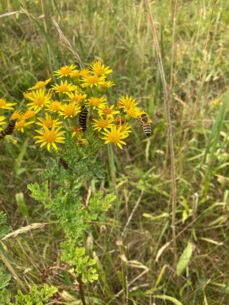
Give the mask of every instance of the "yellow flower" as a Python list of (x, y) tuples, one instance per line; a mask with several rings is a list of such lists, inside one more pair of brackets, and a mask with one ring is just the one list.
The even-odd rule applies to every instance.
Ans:
[(70, 75), (74, 70), (77, 67), (73, 65), (67, 65), (62, 67), (59, 70), (55, 71), (55, 75), (56, 75), (60, 78), (70, 76)]
[(5, 116), (0, 116), (0, 126), (5, 124)]
[(47, 84), (51, 82), (51, 78), (48, 79), (44, 81), (39, 81), (32, 87), (27, 90), (32, 90), (44, 88)]
[(23, 112), (18, 110), (15, 110), (12, 114), (10, 118), (13, 120), (17, 120), (21, 118), (22, 118), (23, 114)]
[(127, 95), (125, 96), (123, 96), (119, 98), (118, 103), (118, 107), (127, 110), (131, 108), (136, 107), (137, 103), (133, 98)]
[(127, 124), (125, 117), (120, 116), (116, 116), (115, 121), (115, 125), (116, 123), (117, 128), (120, 128), (121, 132), (126, 133), (128, 136), (131, 131), (131, 127)]
[(71, 72), (70, 72), (69, 76), (74, 79), (74, 78), (78, 78), (82, 75), (80, 70), (76, 70), (78, 69), (74, 70)]
[(95, 75), (100, 76), (112, 73), (112, 71), (109, 66), (105, 67), (104, 64), (103, 65), (101, 61), (97, 61), (95, 62), (91, 65), (91, 69)]
[(108, 104), (101, 104), (99, 107), (98, 112), (100, 116), (104, 116), (104, 115), (108, 117), (114, 117), (112, 116), (119, 113), (119, 111), (117, 111), (114, 109), (114, 105), (109, 106)]
[(112, 81), (103, 81), (105, 82), (101, 82), (100, 87), (100, 88), (104, 89), (108, 89), (112, 87), (113, 85), (114, 87), (114, 82)]
[(60, 121), (53, 119), (52, 118), (49, 114), (46, 113), (45, 116), (45, 118), (39, 117), (41, 118), (38, 118), (39, 123), (38, 121), (36, 124), (41, 126), (44, 127), (48, 127), (46, 128), (50, 129), (57, 126), (63, 124)]
[(26, 121), (27, 120), (34, 117), (36, 114), (36, 112), (32, 110), (28, 109), (23, 115), (23, 117)]
[(29, 99), (33, 96), (33, 92), (29, 91), (31, 92), (24, 92), (23, 95), (25, 99)]
[(22, 119), (16, 121), (15, 130), (19, 131), (23, 133), (24, 132), (24, 128), (29, 126), (34, 123), (34, 121), (26, 122), (26, 120), (22, 118)]
[(104, 81), (105, 80), (104, 76), (98, 76), (94, 74), (89, 74), (91, 75), (85, 76), (82, 78), (82, 82), (81, 86), (84, 88), (89, 87), (91, 88), (95, 86), (96, 87), (100, 86)]
[(94, 107), (92, 108), (94, 109), (100, 106), (105, 103), (106, 99), (105, 97), (99, 97), (101, 98), (97, 97), (90, 97), (88, 100), (87, 104), (90, 106)]
[(122, 127), (112, 126), (109, 130), (105, 130), (103, 133), (103, 137), (101, 138), (106, 142), (104, 142), (105, 144), (112, 143), (116, 145), (117, 145), (121, 150), (123, 145), (126, 145), (126, 143), (122, 140), (128, 137), (128, 135), (127, 133), (122, 131), (121, 128)]
[(60, 130), (62, 128), (60, 127), (56, 127), (58, 128), (53, 127), (51, 130), (44, 126), (44, 130), (36, 130), (36, 132), (40, 135), (38, 135), (33, 138), (37, 139), (35, 142), (35, 143), (40, 145), (40, 147), (42, 147), (46, 146), (47, 150), (49, 151), (52, 149), (57, 150), (58, 148), (56, 144), (57, 143), (64, 143), (65, 139), (63, 136), (65, 132)]
[(120, 131), (124, 134), (127, 134), (125, 135), (129, 136), (129, 134), (131, 131), (131, 127), (126, 123), (119, 126), (120, 127)]
[(80, 70), (80, 73), (81, 77), (86, 77), (91, 74), (90, 73), (89, 69), (85, 68), (84, 68)]
[(47, 106), (48, 111), (52, 112), (56, 113), (54, 112), (59, 112), (61, 109), (61, 102), (60, 102), (56, 100), (55, 101), (51, 101)]
[(108, 128), (112, 127), (112, 125), (113, 119), (111, 118), (104, 118), (106, 119), (101, 118), (97, 120), (95, 119), (93, 119), (94, 123), (92, 123), (93, 129), (96, 130), (100, 131), (105, 129)]
[(127, 113), (129, 117), (136, 118), (140, 117), (140, 116), (142, 112), (138, 107), (132, 107), (134, 108), (126, 109), (126, 113)]
[(60, 84), (56, 84), (52, 86), (52, 90), (53, 90), (58, 93), (62, 93), (63, 94), (69, 92), (74, 91), (76, 90), (76, 86), (71, 83), (69, 83), (66, 81), (61, 81), (61, 83)]
[(63, 115), (65, 119), (66, 118), (72, 118), (76, 116), (81, 110), (80, 106), (75, 104), (76, 103), (70, 103), (68, 104), (63, 104), (61, 107), (60, 115)]
[(28, 99), (32, 101), (28, 103), (28, 107), (32, 110), (36, 111), (34, 112), (39, 112), (43, 107), (49, 103), (51, 99), (51, 96), (48, 92), (47, 95), (44, 89), (39, 89), (35, 91), (30, 92), (32, 93), (30, 94), (24, 94), (24, 96)]
[(6, 109), (10, 110), (14, 108), (12, 107), (17, 104), (15, 103), (10, 103), (6, 102), (6, 100), (2, 98), (0, 98), (0, 109)]
[(79, 104), (85, 100), (87, 96), (86, 94), (78, 93), (77, 91), (73, 93), (71, 92), (72, 93), (67, 93), (68, 97), (69, 97), (71, 102), (74, 102)]

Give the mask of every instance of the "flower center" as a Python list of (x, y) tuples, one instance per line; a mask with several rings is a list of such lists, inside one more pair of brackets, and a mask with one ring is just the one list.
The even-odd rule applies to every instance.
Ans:
[(38, 106), (42, 106), (43, 105), (45, 101), (44, 97), (39, 97), (34, 100), (34, 104)]
[(80, 103), (83, 99), (84, 101), (84, 96), (82, 95), (75, 95), (71, 97), (71, 101), (73, 102)]
[(90, 104), (93, 106), (98, 106), (101, 102), (102, 101), (98, 98), (91, 98), (90, 100)]
[(107, 127), (109, 124), (110, 123), (106, 120), (101, 120), (97, 122), (98, 127), (103, 128)]
[(98, 82), (98, 76), (96, 75), (92, 75), (94, 76), (89, 76), (87, 80), (89, 82), (87, 83), (94, 84)]
[(60, 109), (60, 103), (58, 102), (52, 102), (50, 105), (50, 109), (53, 111), (59, 111)]
[(51, 143), (55, 142), (57, 135), (56, 136), (56, 131), (50, 130), (48, 132), (47, 130), (44, 134), (44, 141), (47, 143)]
[(15, 120), (19, 119), (21, 117), (21, 113), (19, 111), (15, 111), (12, 115), (11, 118)]
[(68, 91), (68, 86), (64, 84), (62, 85), (60, 85), (59, 88), (59, 92), (64, 93), (64, 92), (68, 92), (69, 90)]
[(53, 120), (51, 119), (46, 119), (44, 123), (47, 128), (51, 128), (53, 125)]
[(118, 143), (120, 140), (120, 136), (117, 132), (113, 132), (111, 133), (110, 133), (108, 137), (110, 142), (114, 143)]
[(26, 123), (24, 119), (19, 120), (21, 121), (17, 121), (16, 125), (17, 123), (17, 127), (21, 128), (25, 126), (25, 122)]
[(24, 117), (26, 119), (28, 119), (34, 117), (35, 113), (34, 111), (30, 110), (29, 110), (25, 112)]
[(112, 109), (108, 107), (106, 107), (102, 110), (103, 114), (109, 115), (110, 114), (112, 114)]
[(69, 67), (62, 67), (60, 70), (61, 74), (66, 75), (70, 74), (71, 70)]
[(97, 66), (94, 70), (97, 75), (100, 76), (104, 74), (104, 70), (103, 67), (99, 66)]
[(133, 107), (135, 105), (131, 102), (133, 101), (128, 101), (128, 100), (124, 102), (124, 106), (127, 108), (125, 109), (129, 109)]
[(68, 106), (65, 106), (64, 110), (64, 114), (67, 116), (74, 116), (76, 111), (74, 106), (70, 105), (66, 105)]

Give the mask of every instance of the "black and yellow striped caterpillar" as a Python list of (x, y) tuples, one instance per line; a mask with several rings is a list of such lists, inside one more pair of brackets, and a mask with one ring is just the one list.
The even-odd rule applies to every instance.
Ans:
[(16, 120), (11, 120), (6, 128), (1, 131), (0, 134), (0, 141), (2, 138), (3, 140), (5, 136), (8, 135), (12, 134), (15, 128), (16, 122)]
[(81, 108), (81, 111), (79, 115), (79, 124), (82, 129), (83, 132), (85, 132), (87, 127), (87, 119), (88, 111), (85, 105), (84, 104)]

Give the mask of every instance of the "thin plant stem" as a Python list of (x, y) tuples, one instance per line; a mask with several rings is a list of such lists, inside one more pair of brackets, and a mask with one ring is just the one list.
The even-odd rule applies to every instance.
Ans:
[(82, 304), (82, 305), (86, 305), (85, 297), (84, 292), (83, 285), (81, 277), (77, 277), (77, 281), (79, 285), (79, 291), (80, 297)]
[(112, 187), (116, 195), (118, 195), (116, 185), (116, 168), (115, 164), (114, 155), (113, 149), (111, 145), (108, 145), (108, 160), (110, 175), (111, 177)]
[(177, 7), (177, 0), (173, 0), (172, 3), (172, 38), (171, 55), (171, 59), (170, 76), (170, 88), (174, 87), (173, 86), (174, 76), (174, 60), (176, 47), (175, 43), (176, 29), (176, 25)]
[(153, 41), (153, 46), (156, 52), (160, 75), (163, 88), (164, 102), (164, 106), (166, 115), (167, 125), (167, 131), (169, 151), (170, 155), (171, 171), (171, 195), (170, 202), (172, 206), (172, 215), (171, 224), (173, 245), (174, 263), (176, 265), (177, 261), (177, 257), (176, 234), (176, 194), (177, 190), (176, 185), (176, 172), (175, 157), (173, 141), (173, 135), (171, 118), (170, 103), (170, 97), (168, 87), (165, 76), (161, 53), (157, 32), (154, 19), (151, 8), (149, 0), (144, 0), (147, 12), (151, 30)]

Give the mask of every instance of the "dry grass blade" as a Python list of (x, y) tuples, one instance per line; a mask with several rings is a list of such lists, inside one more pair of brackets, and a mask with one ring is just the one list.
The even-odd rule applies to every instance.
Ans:
[(22, 12), (18, 10), (19, 11), (14, 11), (6, 13), (0, 15), (0, 18), (6, 17), (19, 14), (20, 13)]
[(18, 284), (23, 290), (25, 289), (25, 285), (24, 284), (21, 280), (18, 274), (11, 261), (8, 257), (8, 254), (5, 249), (4, 245), (5, 244), (0, 242), (0, 258), (3, 263), (12, 275), (15, 280), (16, 280)]
[(3, 241), (9, 238), (14, 238), (21, 234), (27, 233), (28, 232), (32, 230), (41, 229), (46, 225), (48, 224), (46, 223), (33, 223), (33, 224), (23, 227), (20, 228), (8, 234), (2, 238)]
[(155, 262), (158, 262), (160, 257), (161, 257), (162, 253), (170, 246), (171, 242), (170, 240), (169, 242), (168, 242), (161, 247), (158, 251), (156, 257)]
[(70, 42), (66, 37), (58, 24), (55, 20), (56, 19), (52, 18), (52, 21), (58, 32), (60, 40), (63, 46), (69, 50), (73, 55), (82, 69), (83, 65), (83, 64), (81, 59), (77, 51), (74, 50)]
[(125, 234), (127, 228), (130, 222), (133, 217), (133, 216), (141, 201), (143, 195), (143, 191), (141, 191), (141, 193), (131, 213), (129, 217), (125, 226), (121, 235), (123, 237)]
[[(127, 284), (127, 288), (130, 289), (130, 286), (133, 284), (144, 275), (148, 272), (149, 272), (149, 269), (148, 268), (145, 270), (132, 280), (132, 281)], [(120, 296), (124, 291), (124, 289), (121, 289), (118, 293), (117, 292), (111, 300), (108, 300), (110, 301), (106, 304), (108, 305)]]

